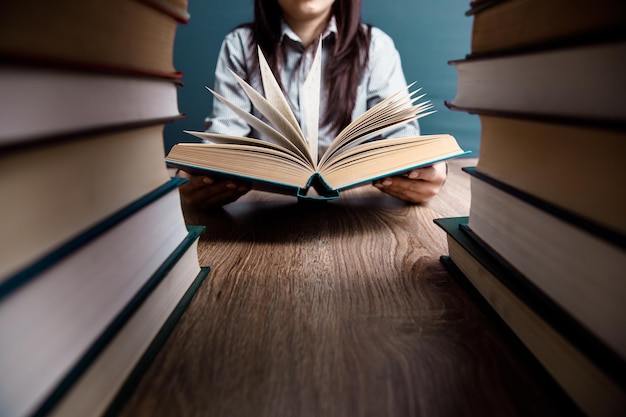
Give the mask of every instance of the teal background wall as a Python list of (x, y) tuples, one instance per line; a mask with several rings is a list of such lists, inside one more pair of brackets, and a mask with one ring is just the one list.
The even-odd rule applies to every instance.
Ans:
[[(479, 142), (479, 121), (477, 116), (451, 111), (445, 107), (444, 100), (452, 100), (456, 92), (456, 70), (448, 64), (449, 60), (463, 58), (469, 51), (472, 19), (464, 15), (470, 0), (363, 0), (362, 17), (364, 21), (379, 27), (392, 36), (400, 53), (407, 82), (417, 81), (434, 105), (437, 112), (419, 120), (423, 134), (440, 133), (449, 133), (455, 136), (463, 148), (472, 151), (472, 156), (478, 156)], [(165, 143), (167, 151), (175, 143), (183, 141), (194, 141), (193, 137), (184, 133), (183, 130), (203, 130), (203, 119), (211, 113), (212, 97), (204, 86), (212, 87), (217, 56), (224, 35), (240, 23), (252, 20), (252, 0), (189, 0), (190, 21), (185, 25), (181, 25), (177, 31), (174, 55), (175, 65), (184, 75), (184, 86), (179, 89), (179, 105), (181, 112), (186, 114), (186, 118), (167, 125), (165, 129)]]

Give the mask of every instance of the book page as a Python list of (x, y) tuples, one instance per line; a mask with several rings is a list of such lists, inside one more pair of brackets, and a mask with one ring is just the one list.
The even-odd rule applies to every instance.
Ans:
[(388, 126), (392, 123), (403, 123), (409, 117), (418, 115), (433, 107), (428, 101), (414, 105), (415, 102), (424, 97), (424, 93), (414, 98), (412, 96), (420, 90), (409, 93), (408, 90), (401, 90), (388, 98), (380, 102), (351, 123), (341, 131), (335, 140), (336, 144), (336, 148), (340, 148), (346, 143), (358, 137), (364, 133), (382, 126)]
[(434, 107), (429, 101), (413, 104), (422, 98), (424, 94), (414, 97), (419, 91), (407, 92), (411, 85), (402, 89), (383, 100), (368, 110), (343, 129), (333, 141), (321, 159), (320, 164), (321, 166), (335, 154), (340, 152), (344, 149), (362, 143), (399, 125), (433, 113), (428, 111)]
[(334, 189), (339, 189), (391, 175), (395, 175), (425, 165), (438, 161), (462, 155), (464, 152), (453, 137), (446, 134), (399, 138), (391, 138), (379, 141), (366, 143), (356, 147), (338, 156), (319, 170), (324, 180)]
[(356, 124), (351, 130), (346, 132), (346, 134), (338, 144), (336, 151), (341, 152), (347, 147), (352, 146), (357, 143), (362, 143), (366, 140), (381, 134), (381, 133), (399, 125), (425, 116), (434, 113), (434, 111), (425, 112), (433, 107), (431, 103), (424, 103), (419, 105), (400, 109), (390, 108), (378, 114), (375, 120), (366, 120), (360, 124)]
[(354, 136), (354, 132), (361, 126), (365, 126), (383, 117), (386, 113), (386, 108), (393, 102), (405, 102), (410, 96), (405, 88), (403, 88), (378, 103), (354, 120), (347, 126), (339, 132), (339, 133), (331, 143), (324, 156), (322, 159), (327, 160), (334, 151), (340, 148), (345, 142), (345, 141)]
[(289, 139), (284, 136), (284, 135), (250, 113), (234, 104), (227, 99), (211, 89), (206, 87), (212, 94), (240, 117), (248, 124), (260, 132), (269, 139), (278, 144), (293, 151), (306, 159), (310, 159), (310, 155), (307, 155)]
[[(266, 117), (274, 128), (301, 150), (304, 155), (309, 156), (309, 150), (302, 137), (302, 131), (298, 128), (296, 129), (282, 113), (277, 109), (264, 97), (245, 81), (232, 71), (231, 72), (236, 79), (246, 94), (258, 111)], [(313, 164), (312, 158), (310, 158), (312, 166)]]
[(319, 118), (321, 79), (321, 70), (322, 41), (321, 37), (308, 75), (302, 87), (301, 92), (302, 105), (304, 113), (304, 117), (306, 129), (306, 139), (312, 155), (313, 155), (316, 167), (317, 166), (318, 154)]
[(266, 100), (283, 116), (285, 120), (297, 134), (298, 140), (298, 144), (306, 145), (306, 139), (296, 118), (291, 109), (290, 105), (285, 97), (281, 88), (273, 74), (270, 67), (263, 54), (260, 47), (258, 47), (258, 51), (259, 67), (261, 75), (265, 97)]
[(305, 188), (313, 172), (309, 164), (304, 163), (301, 159), (295, 158), (280, 150), (264, 147), (234, 144), (217, 144), (179, 143), (171, 148), (166, 159), (168, 164), (173, 164), (181, 169), (194, 171), (198, 170), (221, 175), (240, 177), (242, 179), (267, 181), (275, 183), (286, 184), (297, 187)]
[(214, 144), (236, 144), (253, 146), (269, 148), (281, 151), (301, 160), (304, 163), (310, 166), (310, 162), (300, 155), (286, 148), (272, 142), (262, 140), (254, 138), (221, 134), (206, 132), (184, 130), (185, 133), (192, 135), (201, 139), (209, 141)]

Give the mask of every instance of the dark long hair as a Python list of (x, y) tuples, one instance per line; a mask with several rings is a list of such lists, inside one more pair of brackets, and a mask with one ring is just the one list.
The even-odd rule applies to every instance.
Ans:
[[(361, 0), (335, 0), (332, 12), (335, 17), (337, 25), (337, 33), (334, 47), (328, 54), (323, 76), (328, 89), (329, 98), (326, 112), (323, 116), (322, 123), (334, 130), (339, 130), (350, 123), (356, 99), (358, 85), (369, 58), (370, 26), (364, 27), (361, 22)], [(246, 26), (251, 27), (253, 34), (251, 47), (260, 46), (270, 65), (275, 75), (279, 74), (279, 64), (281, 57), (279, 45), (281, 33), (281, 26), (282, 10), (276, 0), (254, 0), (254, 21)]]

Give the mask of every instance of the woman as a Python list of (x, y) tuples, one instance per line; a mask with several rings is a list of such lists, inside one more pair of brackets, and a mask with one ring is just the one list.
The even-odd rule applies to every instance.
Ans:
[[(391, 94), (406, 86), (399, 55), (391, 38), (379, 29), (363, 24), (360, 19), (361, 0), (254, 0), (254, 22), (240, 26), (225, 37), (220, 52), (216, 69), (215, 90), (238, 105), (245, 106), (252, 112), (259, 116), (229, 71), (233, 71), (262, 92), (258, 71), (257, 44), (261, 48), (283, 88), (297, 117), (301, 122), (299, 101), (301, 85), (307, 74), (321, 36), (323, 74), (320, 112), (322, 119), (318, 138), (321, 155), (335, 135), (354, 118)], [(437, 194), (446, 179), (446, 166), (444, 162), (413, 170), (402, 176), (396, 176), (375, 181), (373, 185), (385, 193), (412, 203), (424, 203)], [(249, 186), (231, 181), (217, 181), (207, 176), (190, 176), (181, 172), (191, 180), (179, 189), (186, 203), (202, 208), (224, 205), (235, 200), (248, 191)], [(217, 100), (214, 100), (213, 115), (207, 119), (207, 131), (263, 138)], [(401, 126), (391, 132), (386, 132), (386, 137), (419, 135), (419, 127), (416, 121)]]

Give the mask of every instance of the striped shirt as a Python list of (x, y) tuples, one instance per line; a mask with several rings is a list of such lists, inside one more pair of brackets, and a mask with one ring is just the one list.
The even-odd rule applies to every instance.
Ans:
[[(401, 64), (400, 56), (391, 37), (378, 28), (372, 27), (368, 65), (358, 85), (356, 102), (352, 114), (353, 119), (357, 117), (380, 101), (401, 89), (407, 85)], [(246, 28), (237, 28), (226, 36), (221, 47), (216, 67), (214, 90), (242, 108), (246, 109), (259, 118), (264, 119), (253, 106), (230, 72), (232, 70), (249, 83), (258, 91), (263, 91), (259, 75), (247, 78), (249, 65), (256, 59), (256, 48), (250, 48), (251, 29)], [(304, 130), (302, 109), (300, 105), (300, 89), (310, 69), (315, 51), (315, 45), (305, 49), (299, 37), (283, 22), (281, 47), (285, 61), (280, 70), (281, 81), (294, 114)], [(208, 132), (251, 137), (264, 139), (260, 133), (254, 130), (218, 100), (214, 98), (212, 115), (206, 119)], [(416, 120), (385, 133), (384, 137), (419, 136), (419, 125)], [(332, 43), (337, 28), (333, 17), (322, 36), (322, 66)], [(337, 133), (324, 126), (320, 126), (318, 139), (320, 156), (323, 153)], [(326, 96), (321, 94), (320, 115), (325, 114)], [(324, 87), (322, 79), (322, 92)]]

